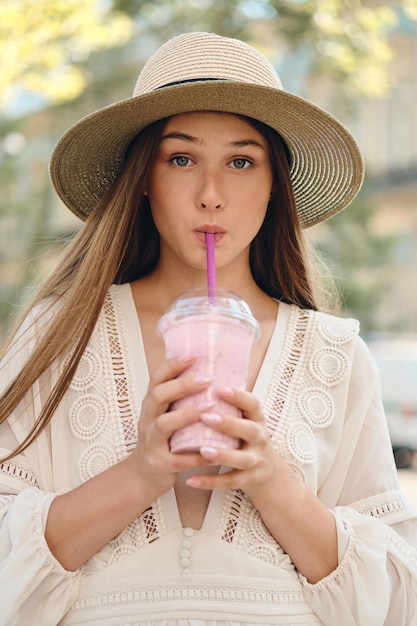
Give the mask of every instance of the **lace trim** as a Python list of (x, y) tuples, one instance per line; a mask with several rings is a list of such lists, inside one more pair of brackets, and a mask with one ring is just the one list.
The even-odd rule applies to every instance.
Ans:
[(116, 454), (110, 445), (100, 444), (93, 444), (88, 447), (81, 456), (79, 460), (79, 468), (81, 477), (83, 481), (86, 481), (92, 477), (97, 475), (108, 469), (117, 462)]
[[(278, 355), (267, 393), (264, 408), (271, 440), (277, 452), (292, 468), (301, 479), (313, 485), (317, 473), (316, 429), (324, 429), (332, 423), (335, 413), (332, 391), (349, 373), (352, 341), (358, 327), (350, 320), (344, 320), (291, 306), (282, 353)], [(103, 311), (72, 384), (77, 395), (69, 412), (69, 422), (73, 435), (86, 444), (79, 460), (80, 473), (83, 480), (90, 478), (124, 457), (136, 445), (138, 408), (131, 364), (129, 360), (128, 340), (124, 333), (123, 312), (120, 299), (120, 286), (112, 286), (103, 304)], [(231, 491), (226, 498), (219, 522), (218, 535), (241, 550), (269, 563), (282, 566), (286, 556), (264, 527), (258, 513), (241, 491)], [(155, 502), (103, 550), (102, 560), (112, 562), (160, 538), (167, 533), (159, 503)]]
[(325, 340), (334, 345), (343, 345), (353, 340), (355, 336), (359, 333), (359, 322), (354, 319), (346, 319), (324, 315), (323, 316), (319, 323), (318, 328), (320, 333)]
[(165, 585), (140, 586), (125, 588), (119, 590), (93, 594), (77, 599), (68, 612), (73, 613), (84, 611), (95, 610), (105, 607), (115, 607), (123, 605), (142, 605), (146, 603), (171, 602), (223, 602), (234, 605), (263, 605), (269, 604), (276, 607), (283, 606), (306, 605), (303, 591), (287, 590), (274, 590), (263, 587), (249, 589), (243, 586), (223, 587), (214, 584), (201, 586), (188, 583), (186, 586), (170, 585)]
[(163, 536), (167, 531), (158, 503), (158, 501), (144, 511), (138, 519), (133, 522), (112, 541), (110, 543), (111, 551), (108, 562), (112, 563), (127, 555), (132, 553)]
[(385, 518), (394, 514), (407, 511), (409, 507), (406, 504), (400, 496), (395, 498), (390, 498), (378, 503), (372, 504), (362, 508), (357, 509), (359, 513), (374, 517), (381, 519)]
[[(350, 352), (353, 338), (358, 334), (358, 323), (353, 320), (345, 320), (312, 311), (301, 310), (292, 305), (287, 325), (285, 342), (271, 379), (264, 408), (272, 441), (281, 457), (294, 466), (313, 465), (317, 459), (316, 444), (314, 430), (326, 428), (332, 424), (335, 416), (335, 407), (331, 390), (342, 382), (348, 376), (351, 366)], [(305, 344), (311, 346), (311, 351), (304, 348)]]
[[(70, 387), (71, 388), (78, 391), (84, 391), (92, 387), (99, 379), (102, 373), (102, 364), (100, 359), (96, 352), (87, 347), (82, 356), (78, 365), (77, 370), (71, 382)], [(63, 364), (63, 369), (65, 369), (70, 358), (69, 355)]]
[(122, 332), (120, 305), (117, 297), (113, 298), (113, 293), (111, 289), (106, 297), (103, 307), (103, 312), (71, 383), (71, 388), (77, 392), (77, 396), (69, 410), (69, 425), (74, 436), (78, 439), (89, 442), (80, 457), (79, 464), (80, 477), (84, 481), (95, 476), (126, 456), (135, 444), (137, 428), (134, 416), (138, 415), (134, 401), (136, 396), (129, 387), (129, 368), (125, 360), (127, 354), (126, 343)]
[[(287, 323), (284, 345), (275, 365), (263, 407), (271, 440), (277, 452), (288, 464), (300, 479), (306, 482), (306, 472), (310, 467), (309, 484), (315, 484), (317, 468), (316, 429), (323, 429), (331, 425), (335, 416), (335, 406), (331, 390), (343, 381), (350, 372), (352, 342), (358, 331), (358, 323), (353, 320), (346, 320), (292, 306)], [(283, 566), (287, 557), (263, 524), (259, 514), (242, 491), (231, 491), (227, 496), (218, 529), (219, 535), (237, 548), (271, 564)]]
[(20, 481), (30, 486), (39, 486), (36, 478), (33, 472), (28, 468), (24, 466), (13, 461), (8, 461), (0, 464), (0, 473), (12, 478)]
[[(121, 445), (124, 450), (123, 456), (136, 446), (137, 438), (137, 417), (140, 413), (134, 403), (135, 396), (132, 382), (129, 376), (129, 364), (124, 361), (128, 352), (125, 338), (122, 331), (123, 327), (121, 307), (116, 292), (110, 291), (104, 303), (105, 329), (109, 344), (111, 355), (112, 376), (115, 381), (118, 410), (116, 417), (115, 429), (118, 433), (121, 425), (123, 435)], [(158, 501), (146, 510), (119, 535), (111, 542), (112, 550), (109, 561), (114, 562), (126, 554), (141, 548), (167, 533)]]
[[(284, 566), (284, 562), (290, 563), (289, 558), (283, 551), (263, 522), (259, 512), (243, 492), (239, 490), (233, 490), (226, 494), (225, 501), (225, 506), (218, 524), (218, 531), (224, 541), (231, 543), (238, 549), (267, 563), (277, 566)], [(293, 569), (292, 563), (289, 569)]]
[(342, 350), (328, 347), (325, 347), (313, 353), (309, 363), (310, 370), (312, 375), (319, 383), (323, 383), (330, 387), (338, 384), (344, 380), (349, 370), (350, 362), (347, 356)]
[(74, 435), (78, 438), (84, 440), (92, 440), (104, 430), (107, 424), (108, 416), (108, 412), (106, 402), (100, 397), (92, 394), (80, 396), (72, 405), (70, 409), (69, 416), (70, 427)]
[[(80, 478), (84, 482), (102, 472), (125, 457), (136, 446), (137, 436), (137, 421), (139, 413), (132, 377), (132, 369), (128, 361), (129, 353), (126, 336), (124, 334), (123, 313), (118, 287), (112, 287), (107, 294), (99, 320), (81, 360), (70, 386), (75, 392), (75, 398), (69, 409), (68, 418), (71, 431), (74, 436), (85, 443), (78, 461)], [(150, 543), (166, 533), (158, 503), (154, 503), (138, 519), (133, 522), (102, 551), (101, 558), (109, 563), (116, 561)]]
[(115, 302), (109, 293), (104, 303), (104, 311), (106, 326), (106, 331), (111, 352), (112, 372), (116, 387), (116, 393), (118, 409), (118, 418), (121, 422), (123, 429), (124, 439), (124, 443), (127, 452), (131, 451), (135, 446), (137, 441), (137, 424), (138, 410), (130, 403), (134, 397), (131, 389), (129, 389), (128, 376), (129, 369), (124, 360), (127, 350), (124, 339), (119, 330), (119, 325), (118, 320), (120, 317), (119, 303), (116, 299)]
[[(278, 426), (287, 395), (289, 387), (292, 381), (297, 364), (302, 353), (303, 344), (309, 319), (309, 312), (305, 310), (300, 310), (295, 325), (291, 330), (291, 350), (289, 354), (284, 354), (281, 361), (283, 366), (277, 365), (271, 379), (266, 401), (265, 405), (268, 427), (272, 437)], [(293, 325), (293, 316), (290, 316), (289, 325)], [(290, 343), (286, 342), (287, 346)]]

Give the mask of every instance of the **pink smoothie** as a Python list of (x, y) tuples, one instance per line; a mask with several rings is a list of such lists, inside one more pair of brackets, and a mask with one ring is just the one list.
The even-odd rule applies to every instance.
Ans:
[[(244, 390), (246, 386), (249, 358), (252, 345), (259, 332), (257, 323), (251, 316), (248, 306), (236, 296), (227, 292), (227, 307), (224, 299), (219, 298), (217, 306), (208, 303), (206, 299), (200, 303), (202, 310), (201, 314), (195, 301), (188, 309), (187, 316), (177, 309), (169, 311), (161, 320), (159, 327), (164, 337), (167, 358), (188, 354), (196, 355), (196, 360), (186, 373), (214, 379), (209, 388), (199, 393), (180, 399), (172, 404), (171, 410), (191, 405), (196, 407), (203, 402), (216, 402), (208, 411), (241, 418), (240, 410), (217, 397), (215, 389), (224, 385)], [(198, 422), (174, 433), (170, 442), (172, 452), (195, 451), (204, 445), (235, 449), (239, 446), (239, 440), (226, 436), (208, 427), (202, 422)], [(230, 298), (234, 298), (230, 306)], [(243, 306), (242, 312), (238, 309)]]

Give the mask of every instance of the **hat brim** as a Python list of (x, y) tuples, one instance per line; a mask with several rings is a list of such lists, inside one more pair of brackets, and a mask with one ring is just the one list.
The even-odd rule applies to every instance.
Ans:
[(160, 119), (181, 113), (204, 110), (233, 113), (256, 119), (275, 129), (285, 141), (291, 154), (291, 177), (301, 224), (305, 228), (321, 222), (345, 208), (359, 191), (364, 178), (364, 167), (360, 150), (350, 132), (329, 113), (298, 96), (274, 88), (230, 81), (209, 81), (182, 84), (163, 88), (146, 94), (121, 101), (92, 113), (75, 124), (63, 135), (53, 151), (50, 164), (50, 176), (57, 193), (70, 210), (82, 219), (86, 218), (117, 177), (123, 165), (126, 150), (133, 139), (143, 128)]

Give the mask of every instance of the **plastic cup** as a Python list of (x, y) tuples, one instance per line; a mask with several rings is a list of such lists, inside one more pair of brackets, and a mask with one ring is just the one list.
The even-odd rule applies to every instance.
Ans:
[[(216, 388), (226, 386), (241, 389), (246, 389), (250, 353), (253, 343), (259, 336), (259, 325), (253, 316), (247, 303), (234, 293), (217, 288), (214, 296), (208, 297), (207, 288), (197, 288), (184, 293), (174, 300), (159, 322), (159, 329), (164, 339), (167, 359), (186, 354), (196, 356), (195, 361), (185, 374), (212, 378), (210, 386), (200, 392), (180, 399), (172, 403), (170, 410), (188, 406), (197, 406), (205, 402), (214, 402), (208, 412), (237, 417), (241, 417), (241, 411), (216, 395)], [(177, 431), (171, 436), (170, 448), (173, 453), (197, 451), (203, 446), (213, 446), (226, 449), (237, 449), (241, 440), (220, 433), (199, 421)]]

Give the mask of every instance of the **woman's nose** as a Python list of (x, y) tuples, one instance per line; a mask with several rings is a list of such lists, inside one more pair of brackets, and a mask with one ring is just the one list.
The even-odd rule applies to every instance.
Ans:
[(219, 175), (211, 171), (209, 172), (205, 172), (202, 176), (200, 187), (197, 198), (198, 207), (203, 210), (210, 211), (217, 211), (223, 209), (225, 205), (225, 196)]

